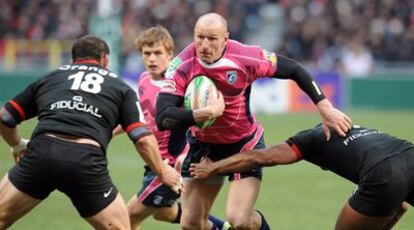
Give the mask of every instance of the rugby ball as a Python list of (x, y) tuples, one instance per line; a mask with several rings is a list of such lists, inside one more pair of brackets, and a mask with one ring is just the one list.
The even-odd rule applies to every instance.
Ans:
[[(214, 83), (211, 79), (204, 75), (200, 75), (192, 79), (190, 83), (187, 86), (184, 97), (184, 105), (185, 109), (190, 110), (198, 109), (207, 106), (208, 98), (210, 94), (218, 95), (217, 89)], [(214, 123), (215, 119), (211, 119), (203, 122), (197, 123), (197, 126), (203, 129), (204, 128), (209, 127)]]

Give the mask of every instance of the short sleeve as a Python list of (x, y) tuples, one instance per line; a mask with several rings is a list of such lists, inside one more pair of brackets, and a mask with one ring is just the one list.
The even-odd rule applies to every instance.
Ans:
[(141, 107), (136, 94), (131, 88), (129, 88), (125, 91), (124, 95), (120, 109), (120, 117), (119, 124), (121, 124), (124, 129), (125, 129), (132, 124), (139, 123), (140, 123), (144, 124), (145, 122)]
[(163, 87), (160, 92), (165, 93), (171, 94), (179, 96), (184, 96), (187, 85), (191, 75), (192, 67), (192, 61), (195, 60), (194, 57), (195, 53), (195, 49), (193, 44), (188, 46), (179, 54), (171, 61), (165, 73), (165, 83)]
[(314, 133), (313, 129), (309, 129), (300, 132), (295, 135), (294, 136), (289, 138), (286, 142), (290, 145), (295, 152), (299, 151), (301, 156), (306, 159), (310, 153), (311, 155), (310, 150)]
[(177, 69), (170, 78), (166, 78), (164, 81), (164, 84), (160, 92), (162, 93), (166, 93), (175, 95), (180, 96), (184, 96), (187, 85), (187, 76), (184, 72), (179, 69)]
[(21, 121), (29, 119), (33, 117), (37, 116), (38, 112), (36, 100), (38, 87), (41, 81), (37, 79), (37, 81), (31, 84), (27, 87), (20, 93), (6, 103), (5, 107), (12, 116), (20, 123)]
[(274, 75), (276, 71), (277, 65), (277, 57), (275, 53), (273, 52), (268, 51), (264, 49), (260, 49), (258, 52), (256, 66), (254, 70), (254, 76), (257, 78), (270, 77)]

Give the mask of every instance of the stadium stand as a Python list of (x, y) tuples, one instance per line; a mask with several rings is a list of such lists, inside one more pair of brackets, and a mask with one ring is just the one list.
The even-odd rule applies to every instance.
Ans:
[[(135, 55), (132, 40), (141, 29), (158, 24), (161, 24), (170, 30), (177, 43), (178, 51), (191, 41), (193, 23), (197, 16), (208, 11), (218, 12), (229, 19), (231, 37), (240, 41), (253, 40), (251, 34), (262, 34), (271, 28), (265, 20), (269, 13), (261, 14), (260, 11), (272, 5), (279, 6), (275, 10), (281, 9), (283, 16), (275, 19), (284, 21), (275, 23), (275, 27), (283, 26), (282, 32), (270, 34), (281, 38), (269, 38), (274, 41), (273, 47), (266, 45), (269, 49), (277, 50), (281, 53), (302, 61), (319, 63), (319, 67), (327, 69), (339, 67), (335, 65), (346, 55), (344, 51), (350, 47), (351, 43), (361, 47), (364, 52), (368, 52), (377, 61), (405, 61), (414, 59), (414, 15), (411, 10), (414, 6), (414, 2), (401, 0), (359, 1), (328, 1), (324, 0), (294, 1), (281, 0), (277, 1), (265, 0), (245, 0), (235, 3), (229, 0), (199, 1), (187, 0), (131, 1), (114, 0), (114, 11), (121, 12), (122, 26), (121, 63), (125, 65), (130, 57)], [(12, 39), (34, 40), (39, 41), (47, 39), (72, 39), (88, 33), (88, 22), (90, 18), (96, 11), (97, 0), (88, 1), (84, 0), (77, 1), (67, 0), (54, 1), (38, 0), (18, 0), (14, 1), (0, 0), (0, 58), (3, 59), (7, 53), (7, 40)], [(29, 48), (38, 46), (29, 44)], [(401, 45), (406, 48), (400, 50)]]

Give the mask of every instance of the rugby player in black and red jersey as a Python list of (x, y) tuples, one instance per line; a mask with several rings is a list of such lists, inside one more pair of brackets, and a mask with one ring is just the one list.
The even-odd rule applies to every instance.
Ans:
[[(0, 184), (0, 229), (5, 229), (31, 210), (56, 189), (64, 193), (69, 197), (81, 216), (96, 229), (130, 229), (128, 214), (124, 201), (110, 178), (107, 167), (106, 148), (112, 136), (112, 131), (119, 123), (127, 133), (141, 156), (147, 164), (159, 177), (163, 183), (169, 186), (176, 186), (180, 181), (180, 175), (170, 166), (162, 162), (157, 143), (151, 132), (145, 125), (135, 91), (118, 78), (116, 74), (107, 69), (109, 57), (109, 48), (103, 39), (92, 36), (86, 36), (77, 40), (72, 47), (72, 64), (64, 65), (53, 72), (37, 80), (8, 102), (0, 109), (0, 132), (4, 140), (11, 146), (19, 161), (3, 178)], [(26, 149), (16, 127), (20, 122), (38, 116), (38, 122)]]
[(290, 164), (302, 159), (310, 162), (358, 184), (358, 188), (344, 205), (336, 223), (335, 230), (342, 230), (391, 229), (407, 209), (407, 203), (414, 205), (414, 145), (408, 141), (400, 139), (374, 129), (365, 128), (358, 126), (353, 126), (344, 137), (333, 135), (331, 140), (327, 141), (321, 124), (314, 128), (302, 131), (281, 144), (262, 150), (253, 150), (234, 155), (228, 158), (213, 163), (207, 159), (198, 164), (194, 164), (190, 166), (191, 175), (195, 178), (205, 178), (211, 175), (249, 170), (263, 166), (271, 166), (281, 164)]

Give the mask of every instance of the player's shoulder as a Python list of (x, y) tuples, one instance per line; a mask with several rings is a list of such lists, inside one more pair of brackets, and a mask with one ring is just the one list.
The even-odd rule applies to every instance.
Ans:
[(192, 59), (192, 58), (196, 57), (196, 51), (195, 44), (193, 43), (191, 43), (182, 50), (176, 57), (182, 60)]
[(172, 79), (173, 77), (177, 72), (177, 71), (182, 72), (189, 72), (191, 68), (195, 68), (193, 67), (196, 66), (191, 64), (196, 60), (196, 52), (195, 48), (194, 43), (193, 43), (189, 45), (174, 58), (170, 63), (164, 75), (166, 79)]
[(147, 83), (147, 82), (151, 80), (151, 74), (147, 71), (142, 72), (140, 75), (139, 73), (138, 80), (138, 85)]
[(261, 46), (244, 44), (238, 41), (234, 40), (228, 40), (227, 45), (227, 53), (230, 54), (234, 54), (246, 56), (257, 56), (261, 54), (262, 50)]
[(227, 43), (227, 49), (225, 54), (226, 58), (236, 61), (240, 64), (245, 65), (256, 65), (257, 62), (261, 63), (264, 61), (271, 63), (274, 66), (276, 66), (277, 60), (276, 54), (274, 52), (270, 52), (256, 45), (247, 45), (234, 40), (229, 40)]

